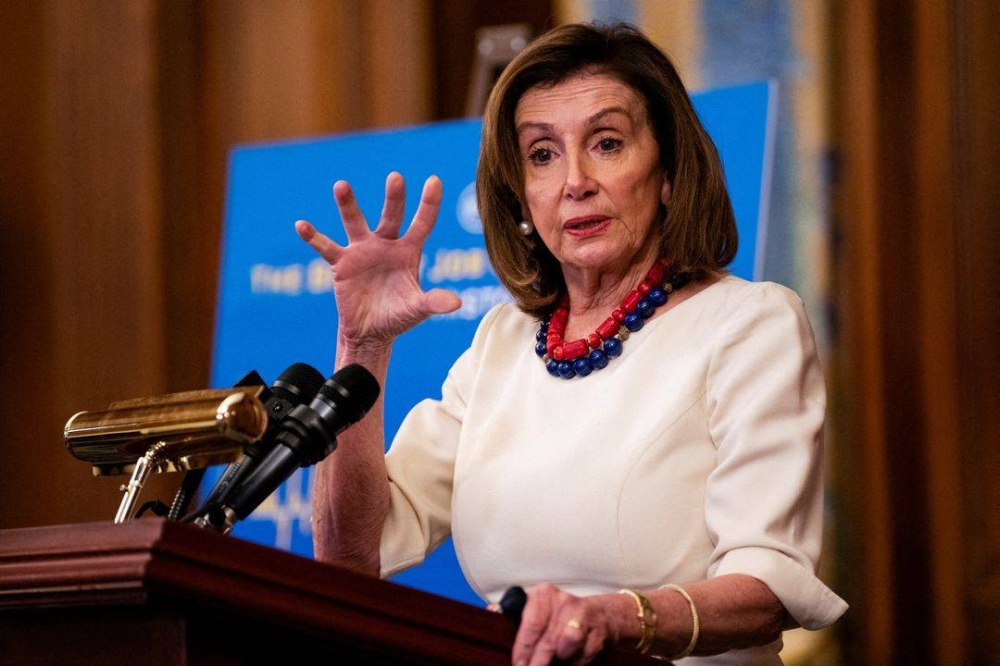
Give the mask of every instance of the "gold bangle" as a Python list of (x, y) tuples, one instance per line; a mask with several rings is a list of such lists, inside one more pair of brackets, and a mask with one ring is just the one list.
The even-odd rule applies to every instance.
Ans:
[(640, 593), (629, 589), (621, 589), (619, 593), (628, 595), (635, 601), (637, 608), (637, 618), (639, 622), (641, 635), (635, 649), (641, 654), (646, 654), (649, 650), (655, 637), (657, 625), (657, 616), (653, 607), (647, 598)]
[(681, 594), (688, 603), (692, 617), (693, 625), (692, 635), (689, 643), (685, 649), (677, 655), (670, 658), (673, 659), (680, 659), (691, 655), (695, 648), (699, 637), (700, 629), (700, 619), (695, 605), (690, 595), (683, 587), (673, 584), (666, 584), (659, 589), (670, 589), (676, 591)]

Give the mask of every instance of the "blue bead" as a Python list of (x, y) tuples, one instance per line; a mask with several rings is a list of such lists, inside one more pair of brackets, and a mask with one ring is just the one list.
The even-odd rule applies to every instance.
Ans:
[(547, 332), (549, 328), (549, 321), (542, 321), (540, 324), (540, 331), (543, 333), (547, 333)]
[(558, 369), (559, 362), (558, 362), (553, 359), (549, 359), (546, 363), (546, 370), (552, 375), (556, 377), (560, 377)]
[(595, 349), (589, 355), (589, 361), (594, 370), (600, 370), (607, 366), (609, 361), (608, 357), (603, 351)]
[(544, 329), (540, 328), (536, 333), (536, 341), (544, 341), (546, 338), (546, 332)]
[(619, 356), (622, 352), (622, 343), (618, 338), (612, 337), (605, 341), (603, 345), (604, 351), (610, 359)]
[(640, 315), (643, 319), (647, 319), (653, 315), (655, 311), (655, 308), (650, 300), (644, 298), (639, 301), (636, 306), (636, 314)]
[(659, 287), (657, 287), (650, 290), (647, 297), (654, 305), (658, 307), (663, 305), (668, 301), (668, 296), (665, 290)]
[(573, 365), (568, 361), (562, 361), (558, 363), (558, 375), (565, 379), (571, 379), (575, 377), (576, 373), (573, 368)]
[(540, 358), (546, 354), (547, 348), (545, 341), (541, 341), (536, 344), (535, 348), (535, 352)]
[(642, 318), (638, 315), (633, 313), (626, 316), (623, 324), (630, 332), (635, 332), (641, 329), (644, 323)]
[(573, 364), (573, 368), (577, 374), (583, 377), (589, 375), (593, 369), (588, 359), (584, 357), (580, 357), (575, 360)]

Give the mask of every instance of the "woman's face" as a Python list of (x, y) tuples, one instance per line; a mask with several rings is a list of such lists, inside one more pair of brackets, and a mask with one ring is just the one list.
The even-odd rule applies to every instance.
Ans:
[(530, 88), (519, 101), (514, 114), (520, 153), (524, 165), (527, 212), (544, 243), (562, 265), (564, 272), (575, 270), (624, 273), (635, 264), (655, 257), (658, 239), (656, 223), (660, 204), (668, 202), (671, 190), (659, 161), (658, 146), (641, 97), (618, 79), (604, 74), (580, 74), (551, 87)]

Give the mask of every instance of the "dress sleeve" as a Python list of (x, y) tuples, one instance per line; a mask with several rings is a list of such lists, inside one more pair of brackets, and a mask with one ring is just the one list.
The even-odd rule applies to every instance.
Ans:
[(386, 577), (418, 564), (451, 534), (451, 505), (455, 459), (465, 411), (466, 399), (475, 375), (479, 347), (498, 311), (499, 306), (484, 316), (471, 347), (464, 352), (450, 369), (442, 388), (442, 400), (424, 399), (408, 413), (400, 427), (385, 458), (389, 483), (390, 507), (384, 525), (380, 544), (381, 576)]
[(717, 449), (717, 465), (709, 477), (706, 492), (706, 522), (715, 545), (708, 571), (709, 577), (738, 573), (754, 576), (769, 586), (798, 625), (815, 630), (833, 623), (848, 606), (814, 575), (821, 551), (824, 495), (822, 432), (825, 414), (825, 387), (812, 332), (797, 294), (774, 283), (756, 285), (730, 317), (712, 355), (707, 380), (707, 401), (711, 434)]

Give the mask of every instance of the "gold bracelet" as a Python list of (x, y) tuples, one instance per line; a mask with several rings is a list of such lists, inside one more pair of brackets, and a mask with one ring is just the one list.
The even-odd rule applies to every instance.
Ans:
[(655, 610), (647, 598), (639, 592), (629, 589), (621, 589), (619, 593), (628, 595), (635, 601), (637, 608), (637, 618), (639, 622), (641, 635), (635, 649), (641, 654), (646, 654), (649, 650), (655, 637), (657, 625), (657, 618)]
[(691, 655), (695, 648), (699, 637), (700, 629), (700, 619), (695, 605), (690, 595), (683, 587), (673, 584), (666, 584), (659, 589), (670, 589), (676, 591), (682, 595), (688, 603), (692, 617), (693, 625), (692, 635), (689, 643), (685, 649), (677, 655), (670, 658), (673, 659), (680, 659)]

